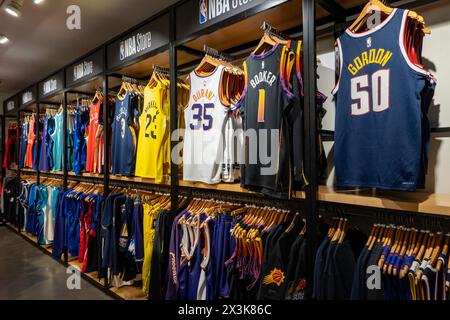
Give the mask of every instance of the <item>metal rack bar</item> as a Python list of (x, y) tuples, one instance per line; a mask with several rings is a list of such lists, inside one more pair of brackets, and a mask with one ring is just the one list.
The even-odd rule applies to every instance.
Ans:
[(204, 52), (199, 50), (187, 47), (188, 46), (179, 46), (178, 49), (179, 51), (183, 51), (194, 56), (201, 57), (205, 56), (204, 55)]
[[(309, 184), (306, 188), (306, 200), (307, 230), (306, 237), (308, 262), (307, 275), (307, 283), (312, 284), (314, 272), (314, 262), (317, 246), (317, 241), (316, 236), (318, 211), (317, 202), (318, 181), (317, 166), (317, 140), (316, 117), (316, 63), (315, 4), (315, 0), (303, 0), (302, 4), (303, 22), (303, 42), (304, 64), (304, 74), (303, 79), (308, 85), (304, 87), (304, 117), (306, 137), (312, 137), (305, 141), (306, 158), (305, 165), (305, 173), (308, 178)], [(307, 296), (312, 296), (312, 286), (308, 286)]]
[(336, 18), (344, 17), (346, 12), (345, 8), (344, 8), (334, 0), (317, 0), (317, 2), (320, 6), (331, 14)]
[[(175, 44), (176, 30), (175, 10), (170, 11), (170, 39), (169, 56), (171, 69), (170, 70), (170, 120), (171, 140), (170, 144), (171, 146), (171, 150), (175, 150), (178, 142), (173, 135), (178, 128), (178, 88), (177, 84), (178, 66), (178, 60), (177, 53), (178, 49)], [(171, 207), (174, 212), (178, 209), (179, 183), (179, 178), (178, 165), (171, 159), (170, 169), (171, 193)]]
[[(104, 140), (104, 166), (103, 170), (104, 178), (103, 183), (104, 181), (104, 192), (105, 198), (109, 193), (110, 171), (110, 144), (108, 143), (110, 139), (110, 130), (108, 130), (109, 114), (109, 99), (108, 101), (109, 93), (109, 77), (105, 71), (103, 73), (103, 119), (105, 122), (105, 129), (103, 134)], [(104, 70), (106, 69), (107, 53), (105, 48), (104, 51)]]
[(63, 185), (64, 191), (67, 191), (68, 179), (68, 140), (67, 142), (68, 137), (67, 133), (68, 127), (68, 113), (67, 109), (68, 99), (68, 93), (64, 91), (64, 96), (63, 117), (63, 176), (64, 181)]
[(219, 51), (218, 50), (208, 46), (205, 43), (204, 48), (205, 54), (215, 58), (226, 61), (232, 61), (233, 59), (234, 58), (230, 55)]

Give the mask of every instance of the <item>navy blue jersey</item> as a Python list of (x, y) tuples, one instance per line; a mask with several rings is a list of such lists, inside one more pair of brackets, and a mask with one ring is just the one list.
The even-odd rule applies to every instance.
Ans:
[(241, 167), (241, 186), (250, 190), (279, 198), (290, 198), (292, 189), (293, 172), (292, 157), (292, 133), (293, 123), (300, 115), (300, 111), (295, 108), (293, 104), (295, 97), (288, 87), (286, 76), (286, 66), (295, 58), (293, 52), (285, 46), (275, 45), (272, 49), (260, 55), (252, 54), (244, 63), (244, 69), (246, 77), (246, 83), (245, 90), (240, 102), (241, 113), (245, 135), (244, 146), (243, 150), (245, 162)]
[[(339, 186), (356, 186), (407, 191), (414, 191), (419, 182), (424, 163), (422, 154), (426, 151), (423, 141), (423, 115), (427, 108), (422, 108), (423, 90), (434, 91), (434, 83), (429, 73), (409, 60), (404, 45), (404, 33), (408, 10), (394, 9), (390, 16), (378, 26), (366, 32), (356, 34), (348, 30), (337, 40), (340, 62), (340, 79), (333, 93), (336, 94), (337, 102), (335, 136), (335, 159), (337, 182)], [(432, 90), (427, 84), (433, 82)]]
[(136, 109), (133, 105), (137, 102), (136, 98), (132, 97), (131, 93), (127, 92), (123, 99), (119, 97), (116, 98), (115, 113), (114, 119), (112, 125), (112, 140), (111, 151), (112, 173), (126, 176), (130, 176), (134, 175), (135, 159), (137, 142), (136, 133), (132, 125), (133, 121), (133, 111)]

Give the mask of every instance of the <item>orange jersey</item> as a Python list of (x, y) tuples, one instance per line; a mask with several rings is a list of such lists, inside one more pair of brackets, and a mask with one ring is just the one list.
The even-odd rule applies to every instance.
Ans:
[[(87, 132), (88, 136), (87, 143), (86, 168), (86, 172), (94, 172), (94, 168), (96, 145), (96, 138), (99, 127), (100, 110), (101, 108), (102, 100), (98, 99), (97, 104), (91, 103), (90, 108), (90, 122), (87, 128)], [(98, 143), (97, 146), (98, 148)]]

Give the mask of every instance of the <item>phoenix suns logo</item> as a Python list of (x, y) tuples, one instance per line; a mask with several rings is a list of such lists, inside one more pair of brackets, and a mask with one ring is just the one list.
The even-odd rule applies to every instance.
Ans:
[(283, 283), (285, 279), (285, 275), (284, 274), (280, 269), (276, 268), (275, 268), (268, 274), (270, 275), (265, 276), (263, 280), (263, 284), (268, 285), (273, 283), (279, 286)]

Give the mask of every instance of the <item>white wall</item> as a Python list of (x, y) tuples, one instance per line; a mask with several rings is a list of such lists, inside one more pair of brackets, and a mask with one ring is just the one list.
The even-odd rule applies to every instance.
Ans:
[[(431, 35), (425, 36), (423, 54), (425, 67), (435, 75), (438, 81), (434, 98), (429, 114), (430, 121), (432, 127), (450, 127), (450, 0), (442, 0), (435, 4), (415, 9), (418, 13), (424, 17), (427, 24), (431, 30)], [(450, 194), (450, 134), (432, 134), (430, 146), (430, 159), (426, 185), (426, 191), (438, 193)], [(335, 69), (334, 38), (319, 39), (317, 45), (317, 52), (321, 63), (318, 68), (319, 79), (317, 88), (329, 97), (325, 105), (327, 113), (323, 121), (323, 129), (334, 130), (335, 106), (331, 92), (335, 84)], [(334, 185), (333, 142), (324, 142), (329, 161), (329, 174), (327, 185)]]

